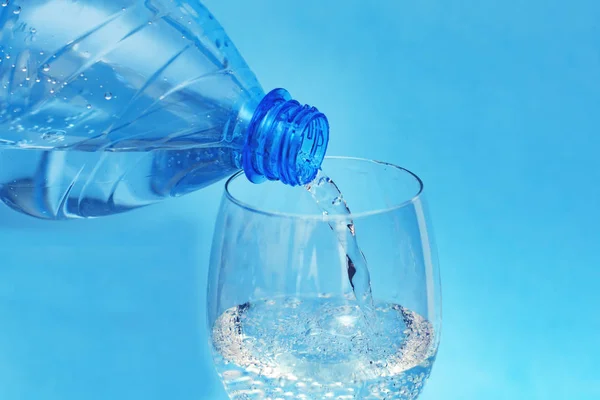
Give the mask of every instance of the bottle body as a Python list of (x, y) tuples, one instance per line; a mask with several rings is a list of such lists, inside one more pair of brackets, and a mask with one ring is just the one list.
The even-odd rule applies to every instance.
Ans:
[(266, 93), (214, 17), (198, 2), (128, 0), (123, 2), (33, 0), (21, 2), (14, 0), (0, 10), (0, 31), (3, 37), (0, 53), (0, 195), (2, 201), (14, 209), (39, 218), (58, 219), (108, 215), (149, 204), (201, 188), (230, 174), (242, 167), (241, 155), (252, 113)]

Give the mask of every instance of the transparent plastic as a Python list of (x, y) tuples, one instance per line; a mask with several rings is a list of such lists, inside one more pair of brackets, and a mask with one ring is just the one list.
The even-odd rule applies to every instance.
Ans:
[(63, 219), (110, 215), (195, 191), (242, 169), (250, 181), (278, 180), (291, 186), (307, 183), (314, 177), (324, 156), (328, 140), (328, 124), (325, 116), (313, 107), (299, 105), (284, 89), (276, 89), (267, 95), (218, 22), (201, 3), (176, 0), (133, 0), (111, 1), (87, 0), (12, 0), (1, 3), (0, 16), (0, 199), (15, 210), (40, 218)]

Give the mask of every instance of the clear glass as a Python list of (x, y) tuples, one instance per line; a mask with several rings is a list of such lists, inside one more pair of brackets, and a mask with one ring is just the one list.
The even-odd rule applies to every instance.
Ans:
[[(231, 399), (299, 398), (380, 399), (417, 399), (429, 374), (438, 348), (441, 326), (441, 288), (435, 245), (424, 199), (422, 182), (415, 174), (397, 166), (363, 159), (327, 157), (322, 169), (338, 186), (352, 213), (347, 215), (324, 215), (307, 189), (268, 182), (254, 186), (238, 173), (227, 182), (214, 235), (208, 284), (208, 320), (214, 364)], [(370, 315), (360, 308), (348, 276), (348, 264), (343, 236), (335, 234), (332, 227), (349, 226), (353, 224), (358, 244), (368, 263), (375, 313)]]

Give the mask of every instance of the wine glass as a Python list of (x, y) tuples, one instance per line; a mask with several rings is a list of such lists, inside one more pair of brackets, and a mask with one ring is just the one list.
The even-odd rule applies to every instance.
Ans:
[(391, 164), (356, 158), (327, 157), (316, 180), (306, 187), (289, 187), (277, 182), (251, 184), (240, 172), (227, 181), (214, 235), (208, 284), (208, 319), (214, 364), (231, 399), (314, 399), (325, 398), (348, 399), (417, 399), (429, 375), (439, 344), (441, 324), (441, 288), (433, 236), (423, 197), (422, 181), (411, 172)]

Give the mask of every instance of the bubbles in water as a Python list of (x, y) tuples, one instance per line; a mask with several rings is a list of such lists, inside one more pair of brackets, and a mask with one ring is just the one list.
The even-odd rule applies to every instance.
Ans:
[[(259, 386), (263, 387), (266, 393), (262, 398), (275, 398), (292, 397), (301, 399), (324, 398), (348, 399), (367, 398), (364, 387), (374, 394), (373, 398), (416, 400), (422, 386), (413, 383), (426, 381), (431, 367), (430, 361), (436, 350), (432, 325), (420, 315), (395, 304), (381, 304), (377, 309), (385, 327), (378, 335), (371, 335), (364, 329), (365, 323), (357, 306), (339, 298), (325, 298), (321, 296), (317, 299), (297, 299), (291, 302), (287, 299), (270, 304), (266, 302), (248, 303), (225, 311), (215, 322), (212, 332), (213, 345), (218, 355), (215, 359), (218, 373), (231, 379), (224, 379), (227, 389), (235, 389), (236, 393)], [(410, 392), (402, 395), (403, 389)]]
[(87, 104), (86, 108), (89, 110), (90, 109), (92, 109), (92, 105), (91, 104)]
[(3, 7), (4, 7), (8, 6), (9, 2), (9, 0), (2, 0), (1, 5)]
[(354, 223), (349, 223), (351, 224), (347, 224), (347, 227), (350, 232), (352, 236), (356, 236), (355, 227)]
[(27, 67), (22, 67), (21, 70), (23, 72), (27, 72)]
[(44, 72), (48, 72), (50, 69), (49, 63), (48, 65), (47, 63), (43, 65), (43, 70)]
[(17, 15), (20, 14), (22, 9), (20, 8), (22, 7), (16, 7), (13, 11), (13, 13)]
[(53, 87), (51, 90), (50, 88), (50, 93), (53, 94), (55, 93), (55, 89)]
[(38, 31), (34, 28), (30, 28), (30, 33), (32, 34), (36, 34), (37, 32)]
[(113, 96), (111, 92), (107, 92), (104, 94), (104, 98), (107, 100), (111, 100), (113, 97)]

